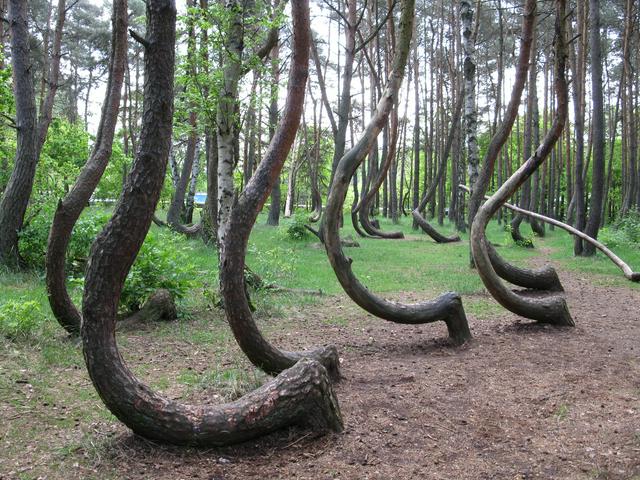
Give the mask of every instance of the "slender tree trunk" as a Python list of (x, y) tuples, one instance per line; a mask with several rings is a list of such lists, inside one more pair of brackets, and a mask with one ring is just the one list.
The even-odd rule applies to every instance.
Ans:
[(30, 56), (27, 3), (23, 0), (9, 0), (9, 22), (11, 34), (11, 54), (14, 93), (16, 104), (17, 141), (14, 168), (0, 202), (0, 263), (14, 268), (19, 266), (18, 234), (22, 227), (34, 180), (38, 156), (36, 144), (37, 138), (36, 108)]
[[(603, 73), (602, 60), (600, 8), (600, 0), (590, 0), (591, 23), (590, 30), (591, 70), (593, 138), (593, 156), (592, 185), (589, 216), (585, 232), (591, 238), (597, 239), (599, 229), (601, 223), (602, 207), (604, 200), (605, 159), (605, 129), (604, 106), (602, 77)], [(596, 249), (593, 244), (586, 242), (584, 246), (583, 255), (588, 256), (595, 255)]]
[[(278, 86), (280, 77), (279, 72), (280, 65), (279, 62), (279, 49), (277, 45), (272, 51), (271, 63), (272, 71), (272, 79), (270, 96), (269, 115), (269, 134), (271, 138), (275, 132), (278, 121)], [(281, 179), (279, 175), (271, 191), (271, 202), (268, 214), (267, 225), (275, 226), (279, 225), (279, 221), (281, 204)]]
[[(475, 39), (473, 33), (474, 12), (472, 0), (460, 0), (464, 57), (464, 83), (465, 101), (464, 112), (465, 132), (467, 148), (468, 182), (472, 191), (476, 190), (476, 185), (479, 174), (479, 167), (480, 163), (477, 136), (476, 79), (476, 66)], [(473, 217), (469, 216), (469, 225), (473, 224)]]
[(73, 227), (87, 204), (101, 178), (111, 156), (113, 140), (117, 124), (127, 51), (127, 32), (128, 16), (126, 0), (115, 0), (113, 8), (112, 21), (111, 52), (107, 90), (93, 151), (71, 190), (58, 204), (53, 220), (48, 241), (46, 259), (46, 283), (51, 309), (59, 323), (71, 334), (76, 335), (80, 333), (81, 316), (67, 292), (65, 270), (66, 254)]

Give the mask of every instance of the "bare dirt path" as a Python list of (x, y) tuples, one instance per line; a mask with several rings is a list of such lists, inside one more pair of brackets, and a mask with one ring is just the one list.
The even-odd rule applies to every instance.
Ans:
[[(597, 286), (586, 274), (562, 275), (577, 328), (560, 330), (525, 322), (510, 314), (472, 322), (474, 342), (457, 350), (447, 346), (443, 325), (408, 327), (388, 324), (360, 312), (345, 299), (333, 298), (307, 312), (308, 332), (319, 342), (334, 342), (341, 348), (345, 378), (337, 389), (347, 426), (343, 434), (314, 439), (303, 432), (293, 431), (272, 436), (264, 440), (229, 449), (186, 453), (178, 449), (154, 447), (125, 435), (121, 441), (122, 455), (113, 459), (131, 478), (284, 479), (596, 479), (640, 479), (640, 290)], [(357, 328), (336, 325), (327, 327), (325, 321), (335, 315), (361, 317)], [(277, 341), (291, 344), (291, 336), (284, 335)]]
[[(94, 471), (67, 469), (60, 478), (249, 479), (640, 479), (640, 290), (626, 287), (602, 287), (593, 275), (560, 272), (577, 328), (561, 329), (535, 325), (507, 313), (482, 319), (470, 318), (474, 341), (458, 349), (448, 346), (444, 324), (413, 327), (393, 325), (365, 314), (344, 297), (330, 297), (287, 315), (301, 331), (276, 334), (274, 341), (283, 348), (332, 342), (340, 347), (345, 379), (336, 387), (346, 424), (345, 433), (316, 438), (301, 430), (292, 430), (232, 448), (204, 450), (183, 449), (154, 445), (135, 437), (118, 424)], [(173, 362), (177, 353), (166, 355), (172, 345), (150, 344), (143, 335), (130, 338), (129, 343), (142, 342), (140, 357), (151, 364)], [(401, 295), (416, 301), (416, 292)]]

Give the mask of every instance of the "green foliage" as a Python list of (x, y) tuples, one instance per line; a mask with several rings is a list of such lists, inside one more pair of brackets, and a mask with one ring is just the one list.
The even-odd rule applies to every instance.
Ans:
[(636, 246), (640, 241), (640, 210), (635, 209), (629, 211), (625, 216), (617, 220), (612, 226), (604, 228), (600, 231), (600, 240), (609, 247), (626, 246)]
[(123, 309), (130, 311), (135, 311), (139, 309), (147, 298), (156, 290), (160, 288), (169, 290), (176, 299), (183, 298), (189, 289), (193, 287), (192, 273), (193, 269), (187, 253), (184, 247), (174, 242), (173, 233), (169, 232), (158, 233), (150, 231), (126, 279), (120, 302)]
[[(11, 82), (12, 74), (11, 68), (7, 65), (0, 70), (0, 112), (3, 112), (6, 116), (13, 117), (15, 110), (15, 105)], [(11, 127), (10, 123), (5, 117), (0, 120), (0, 159), (5, 159), (7, 167), (12, 163), (15, 150), (15, 130)], [(10, 169), (0, 168), (0, 192), (4, 189), (9, 179)], [(0, 46), (0, 62), (5, 62), (4, 54)]]
[(295, 265), (298, 260), (296, 252), (292, 249), (277, 244), (269, 248), (258, 248), (254, 245), (250, 245), (248, 249), (249, 258), (247, 262), (251, 267), (260, 277), (264, 284), (278, 283), (288, 279), (292, 276), (295, 270)]
[(0, 306), (0, 333), (8, 338), (13, 339), (28, 338), (41, 325), (44, 319), (40, 306), (37, 301), (29, 300), (24, 297), (18, 301), (16, 300), (8, 300)]
[(90, 153), (89, 144), (89, 135), (81, 125), (71, 123), (63, 119), (58, 118), (53, 120), (49, 128), (46, 141), (43, 147), (36, 175), (34, 186), (34, 195), (39, 204), (56, 201), (64, 196), (74, 182), (80, 170), (87, 160)]
[(288, 238), (295, 241), (299, 241), (304, 240), (310, 237), (310, 232), (304, 227), (307, 222), (307, 215), (303, 212), (300, 211), (295, 213), (288, 226), (287, 225), (286, 233)]
[[(90, 246), (109, 218), (109, 212), (99, 209), (87, 209), (77, 222), (70, 241), (67, 254), (67, 272), (72, 275), (82, 273), (89, 252)], [(22, 256), (29, 267), (39, 270), (43, 270), (45, 265), (45, 259), (48, 237), (55, 209), (52, 205), (48, 203), (31, 222), (20, 233), (19, 247)]]
[[(151, 293), (160, 288), (168, 289), (176, 299), (182, 298), (192, 285), (191, 274), (191, 264), (183, 246), (175, 242), (171, 232), (158, 232), (150, 231), (127, 277), (121, 298), (122, 310), (133, 311), (138, 310)], [(67, 253), (67, 272), (70, 276), (70, 286), (81, 288), (83, 284), (82, 276), (91, 245), (110, 217), (109, 212), (103, 209), (92, 208), (86, 210), (75, 226)], [(20, 252), (29, 266), (37, 270), (44, 270), (47, 240), (53, 216), (53, 209), (49, 207), (42, 210), (20, 234)]]
[[(534, 248), (533, 236), (526, 236), (522, 235), (523, 239), (515, 241), (515, 244), (521, 247), (526, 248)], [(506, 223), (504, 226), (504, 230), (506, 233), (505, 239), (507, 244), (513, 239), (512, 234), (513, 230), (510, 223)]]
[(124, 154), (122, 146), (120, 142), (114, 142), (112, 150), (111, 158), (97, 187), (93, 196), (94, 198), (103, 200), (107, 199), (114, 200), (119, 197), (122, 189), (123, 181), (123, 176), (129, 169), (132, 162), (131, 158)]

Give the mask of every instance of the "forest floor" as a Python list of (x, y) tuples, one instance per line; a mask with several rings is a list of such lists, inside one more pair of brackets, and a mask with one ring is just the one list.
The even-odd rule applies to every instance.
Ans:
[[(335, 344), (339, 348), (344, 378), (335, 386), (345, 423), (345, 432), (317, 437), (304, 430), (292, 429), (234, 447), (210, 449), (188, 449), (156, 445), (133, 435), (104, 409), (89, 381), (78, 346), (60, 335), (52, 341), (18, 345), (5, 340), (0, 346), (0, 479), (87, 479), (357, 479), (640, 479), (640, 289), (612, 275), (576, 270), (573, 260), (555, 260), (555, 243), (542, 244), (533, 263), (548, 261), (558, 267), (576, 328), (560, 328), (537, 325), (500, 309), (481, 288), (464, 296), (474, 340), (460, 348), (449, 345), (443, 323), (406, 327), (385, 322), (363, 312), (343, 294), (334, 292), (321, 298), (259, 299), (258, 325), (273, 342), (282, 348), (297, 349), (320, 344)], [(151, 324), (118, 333), (124, 357), (135, 373), (167, 396), (189, 402), (221, 403), (263, 383), (267, 377), (251, 367), (239, 351), (220, 313), (206, 309), (206, 315), (194, 315), (166, 324)], [(388, 297), (409, 302), (435, 296), (437, 285), (420, 288), (412, 281), (402, 293), (384, 293)], [(408, 238), (432, 252), (439, 248), (423, 238)], [(466, 253), (465, 245), (452, 247)]]

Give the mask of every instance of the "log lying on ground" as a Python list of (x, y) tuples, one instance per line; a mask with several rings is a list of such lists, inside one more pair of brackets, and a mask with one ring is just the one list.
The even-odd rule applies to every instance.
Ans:
[[(90, 377), (98, 393), (111, 412), (137, 434), (155, 441), (183, 445), (222, 446), (247, 440), (292, 425), (303, 425), (320, 432), (341, 429), (343, 425), (339, 409), (326, 369), (314, 359), (300, 361), (260, 388), (231, 403), (218, 406), (202, 405), (186, 405), (160, 395), (136, 378), (125, 364), (118, 350), (115, 333), (117, 301), (126, 277), (148, 232), (164, 181), (172, 130), (176, 8), (174, 0), (146, 0), (147, 22), (145, 46), (145, 64), (144, 111), (138, 153), (112, 217), (94, 243), (86, 274), (83, 308), (82, 336), (84, 357)], [(291, 3), (294, 19), (301, 17), (304, 31), (308, 31), (308, 3), (304, 0)]]
[[(535, 212), (529, 211), (508, 203), (503, 203), (503, 207), (519, 213), (523, 215), (531, 217), (541, 221), (555, 226), (566, 231), (571, 234), (578, 237), (587, 242), (590, 243), (608, 257), (617, 267), (621, 269), (625, 277), (632, 282), (640, 282), (640, 272), (634, 272), (631, 267), (606, 246), (600, 242), (577, 229), (563, 222), (540, 214)], [(461, 185), (460, 188), (467, 188)], [(486, 195), (485, 199), (490, 198)]]
[(415, 0), (403, 0), (400, 24), (400, 39), (388, 85), (379, 103), (376, 111), (364, 134), (354, 147), (345, 154), (339, 162), (330, 191), (325, 213), (326, 220), (323, 233), (327, 254), (336, 275), (346, 293), (362, 308), (383, 319), (402, 324), (423, 324), (441, 320), (445, 322), (452, 341), (459, 344), (469, 340), (471, 336), (460, 296), (452, 292), (444, 294), (435, 300), (409, 305), (389, 301), (372, 294), (355, 276), (351, 267), (352, 261), (344, 255), (339, 234), (339, 220), (351, 179), (360, 164), (368, 154), (387, 119), (401, 84), (407, 59), (411, 38)]
[(244, 190), (240, 193), (231, 210), (227, 232), (220, 247), (220, 285), (227, 319), (239, 345), (252, 363), (266, 372), (275, 375), (293, 366), (302, 358), (311, 358), (320, 362), (327, 370), (331, 378), (338, 380), (340, 376), (337, 349), (333, 346), (326, 346), (307, 351), (293, 352), (281, 350), (264, 338), (254, 320), (245, 293), (245, 262), (249, 237), (258, 215), (278, 178), (296, 135), (301, 118), (308, 72), (308, 63), (310, 46), (308, 1), (303, 0), (292, 3), (294, 23), (293, 30), (294, 48), (289, 79), (286, 103), (278, 126), (265, 155)]
[(485, 286), (496, 300), (507, 309), (519, 315), (545, 323), (563, 326), (573, 326), (574, 322), (569, 312), (565, 299), (559, 296), (553, 296), (542, 298), (527, 298), (512, 292), (502, 282), (491, 263), (485, 229), (491, 218), (516, 191), (538, 168), (550, 154), (561, 135), (567, 118), (568, 108), (568, 89), (566, 79), (566, 41), (565, 22), (566, 0), (556, 0), (555, 45), (555, 86), (557, 106), (554, 121), (543, 142), (536, 151), (479, 209), (471, 228), (471, 249), (477, 270)]
[(135, 325), (142, 323), (158, 321), (168, 321), (177, 319), (177, 309), (173, 297), (169, 291), (165, 289), (158, 289), (149, 297), (139, 310), (126, 317), (117, 325), (126, 324), (128, 329)]
[[(490, 259), (494, 269), (501, 278), (513, 284), (524, 288), (545, 291), (564, 291), (558, 275), (555, 269), (551, 266), (547, 266), (537, 269), (533, 269), (518, 267), (509, 263), (500, 256), (491, 243), (487, 243), (487, 247)], [(465, 192), (469, 193), (471, 189), (464, 185), (457, 186)], [(485, 199), (490, 198), (485, 195)]]
[(93, 151), (68, 194), (58, 204), (52, 223), (47, 245), (46, 262), (46, 280), (49, 302), (53, 313), (60, 325), (72, 335), (78, 335), (80, 331), (81, 315), (71, 299), (67, 290), (65, 269), (66, 255), (74, 226), (89, 200), (101, 178), (111, 156), (113, 140), (117, 124), (122, 86), (123, 84), (127, 51), (127, 34), (128, 16), (126, 0), (117, 0), (113, 2), (111, 49), (107, 90)]

